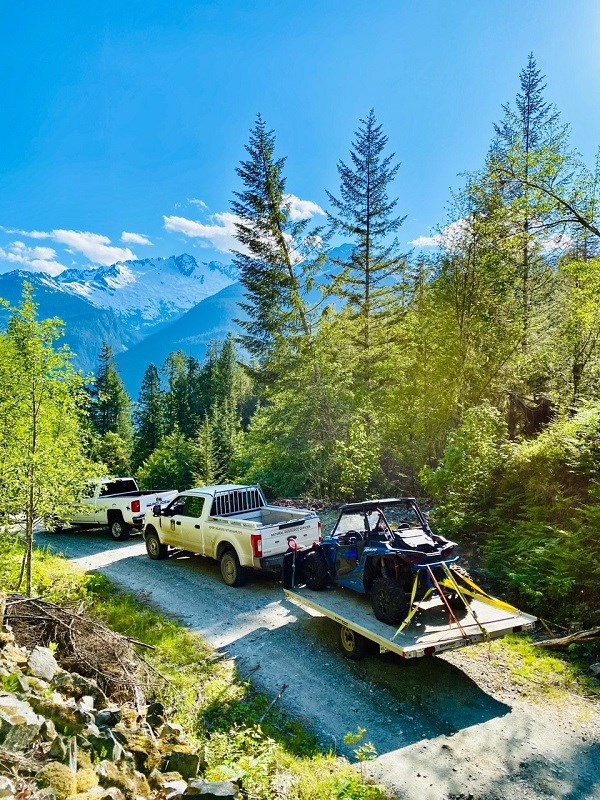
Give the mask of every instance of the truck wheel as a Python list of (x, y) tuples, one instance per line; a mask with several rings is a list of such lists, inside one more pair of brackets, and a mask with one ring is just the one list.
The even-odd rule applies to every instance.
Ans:
[(322, 590), (326, 588), (328, 581), (328, 574), (327, 565), (323, 556), (318, 550), (311, 550), (306, 556), (302, 565), (303, 580), (308, 588), (312, 590)]
[(409, 610), (409, 603), (406, 597), (402, 584), (391, 578), (380, 577), (374, 580), (371, 593), (371, 601), (375, 617), (382, 622), (390, 624), (398, 624), (405, 618)]
[(366, 653), (368, 640), (363, 636), (357, 633), (351, 629), (345, 626), (341, 626), (339, 642), (341, 651), (346, 658), (357, 661), (363, 658)]
[(147, 553), (150, 558), (154, 560), (160, 560), (166, 558), (168, 551), (167, 545), (161, 543), (157, 534), (153, 532), (149, 532), (146, 536), (145, 541)]
[(221, 556), (220, 563), (221, 573), (225, 584), (231, 587), (239, 587), (246, 583), (247, 577), (245, 569), (241, 566), (236, 553), (232, 550), (228, 550)]
[(109, 522), (111, 535), (114, 540), (123, 540), (128, 538), (131, 530), (130, 526), (126, 524), (121, 516), (112, 518)]

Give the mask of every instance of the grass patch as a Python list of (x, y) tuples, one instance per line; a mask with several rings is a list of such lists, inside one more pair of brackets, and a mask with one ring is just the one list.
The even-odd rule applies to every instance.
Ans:
[[(301, 800), (383, 800), (385, 794), (381, 787), (365, 784), (356, 770), (348, 762), (322, 750), (315, 738), (298, 723), (276, 707), (269, 709), (269, 699), (254, 690), (248, 681), (240, 679), (231, 661), (221, 658), (199, 637), (174, 620), (144, 604), (143, 600), (119, 591), (102, 575), (84, 573), (64, 558), (43, 550), (36, 550), (33, 567), (33, 595), (58, 604), (84, 602), (90, 615), (103, 620), (114, 630), (154, 646), (155, 650), (140, 650), (146, 659), (165, 680), (157, 676), (156, 695), (206, 755), (208, 765), (204, 775), (208, 780), (237, 779), (247, 796), (266, 800), (272, 797)], [(5, 534), (0, 537), (0, 590), (14, 591), (23, 550), (15, 537)]]
[(463, 655), (478, 659), (484, 655), (489, 657), (492, 667), (507, 670), (515, 684), (520, 686), (527, 695), (533, 696), (542, 694), (546, 698), (561, 702), (567, 695), (577, 694), (582, 697), (600, 699), (600, 687), (594, 678), (585, 674), (589, 666), (589, 657), (591, 645), (577, 645), (562, 652), (553, 651), (533, 646), (531, 637), (521, 634), (513, 634), (489, 643), (465, 649)]

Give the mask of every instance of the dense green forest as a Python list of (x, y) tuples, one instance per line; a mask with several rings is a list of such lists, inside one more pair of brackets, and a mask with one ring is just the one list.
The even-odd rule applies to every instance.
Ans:
[[(317, 230), (294, 218), (286, 193), (285, 159), (277, 153), (275, 134), (259, 115), (237, 171), (241, 186), (232, 203), (240, 249), (235, 258), (246, 296), (239, 322), (243, 335), (213, 344), (203, 364), (181, 352), (171, 354), (163, 365), (149, 365), (136, 403), (127, 396), (108, 346), (103, 347), (93, 388), (83, 400), (77, 388), (68, 415), (80, 432), (54, 513), (59, 514), (80, 480), (98, 464), (115, 473), (134, 473), (145, 487), (176, 488), (229, 480), (261, 483), (270, 495), (340, 500), (403, 493), (429, 497), (434, 521), (442, 531), (478, 548), (488, 570), (532, 610), (554, 617), (589, 621), (600, 606), (600, 204), (599, 165), (589, 168), (569, 144), (569, 129), (547, 97), (543, 77), (530, 56), (515, 101), (502, 107), (484, 163), (478, 171), (464, 175), (429, 250), (407, 253), (398, 238), (409, 203), (394, 196), (400, 165), (373, 110), (358, 124), (348, 157), (338, 163), (339, 185), (330, 192), (327, 224)], [(29, 319), (31, 340), (57, 353), (32, 315), (32, 300), (27, 297), (0, 341), (3, 369), (13, 370), (15, 329)], [(20, 499), (6, 488), (17, 480), (10, 447), (4, 454), (4, 513), (20, 508)], [(5, 431), (21, 414), (4, 379), (0, 403)], [(51, 386), (63, 387), (75, 379), (64, 351)], [(338, 243), (347, 243), (347, 259), (330, 255)], [(83, 469), (80, 450), (88, 456)]]

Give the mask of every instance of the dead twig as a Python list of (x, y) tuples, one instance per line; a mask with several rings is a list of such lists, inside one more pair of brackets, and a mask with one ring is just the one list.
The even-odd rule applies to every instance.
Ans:
[(580, 642), (585, 643), (591, 641), (595, 641), (600, 638), (600, 625), (583, 631), (578, 631), (569, 635), (561, 637), (534, 642), (533, 645), (537, 647), (560, 648), (565, 647), (573, 643)]

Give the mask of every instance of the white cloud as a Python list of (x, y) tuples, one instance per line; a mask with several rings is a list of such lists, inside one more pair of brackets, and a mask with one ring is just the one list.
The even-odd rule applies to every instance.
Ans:
[(12, 265), (19, 265), (20, 268), (31, 272), (43, 272), (54, 276), (60, 274), (66, 267), (56, 260), (56, 252), (53, 248), (47, 247), (29, 247), (24, 242), (18, 241), (14, 241), (8, 247), (8, 251), (0, 247), (0, 259), (4, 260), (11, 264), (10, 268), (1, 271), (8, 271), (16, 268)]
[(441, 234), (437, 234), (432, 236), (424, 236), (422, 235), (411, 241), (408, 243), (416, 247), (423, 248), (432, 247), (436, 247), (440, 245), (442, 239)]
[(133, 232), (129, 232), (123, 231), (120, 238), (122, 242), (128, 244), (147, 245), (151, 245), (153, 244), (149, 238), (145, 235)]
[(202, 239), (207, 246), (211, 246), (222, 252), (229, 252), (233, 250), (240, 250), (240, 245), (235, 236), (236, 230), (235, 226), (239, 219), (236, 215), (229, 212), (219, 212), (210, 217), (214, 224), (206, 224), (178, 216), (163, 216), (165, 229), (171, 232), (180, 233), (192, 238)]
[(284, 195), (285, 202), (289, 204), (290, 218), (293, 221), (298, 221), (308, 219), (316, 215), (325, 216), (324, 210), (315, 202), (308, 200), (303, 200), (292, 194)]
[(471, 231), (471, 227), (469, 221), (463, 218), (454, 221), (448, 225), (439, 233), (428, 236), (420, 236), (408, 243), (414, 246), (422, 248), (433, 247), (442, 247), (450, 252), (458, 250), (464, 245), (466, 237), (470, 235)]
[(1, 228), (6, 233), (18, 234), (32, 239), (49, 239), (65, 246), (68, 253), (81, 253), (93, 263), (105, 266), (109, 266), (119, 261), (131, 260), (136, 258), (135, 254), (128, 248), (122, 248), (113, 246), (110, 239), (106, 236), (90, 232), (61, 229), (56, 229), (49, 232), (35, 231), (29, 231)]
[[(194, 205), (198, 207), (203, 210), (207, 210), (208, 206), (203, 200), (195, 198), (188, 198), (187, 203), (188, 201), (188, 204)], [(176, 204), (179, 205), (181, 204)]]

